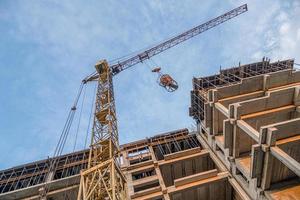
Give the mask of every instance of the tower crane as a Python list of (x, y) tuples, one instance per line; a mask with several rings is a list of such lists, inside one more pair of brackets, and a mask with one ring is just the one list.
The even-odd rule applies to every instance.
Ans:
[[(83, 80), (83, 84), (93, 81), (97, 81), (98, 83), (96, 94), (94, 118), (93, 125), (89, 157), (87, 169), (81, 172), (81, 176), (78, 196), (78, 200), (119, 200), (127, 198), (126, 189), (126, 180), (120, 168), (119, 141), (117, 123), (113, 85), (113, 77), (123, 71), (154, 56), (191, 38), (202, 33), (227, 21), (247, 11), (247, 5), (245, 4), (228, 12), (178, 35), (164, 42), (146, 50), (132, 57), (109, 64), (106, 60), (101, 60), (95, 64), (96, 71)], [(162, 86), (169, 81), (161, 82)]]

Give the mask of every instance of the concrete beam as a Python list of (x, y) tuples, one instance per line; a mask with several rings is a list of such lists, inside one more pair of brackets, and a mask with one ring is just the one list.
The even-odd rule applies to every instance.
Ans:
[(183, 185), (197, 181), (198, 181), (209, 178), (216, 176), (217, 176), (218, 172), (217, 169), (213, 169), (213, 170), (206, 171), (199, 173), (184, 177), (177, 179), (174, 180), (174, 183), (175, 187), (181, 186)]
[(251, 200), (251, 199), (245, 191), (240, 185), (234, 178), (228, 178), (228, 180), (231, 185), (241, 198), (241, 199), (246, 200)]
[[(156, 193), (161, 194), (161, 186), (156, 186), (158, 187), (153, 187), (148, 189), (137, 192), (135, 192), (132, 196), (131, 194), (131, 198), (134, 198), (132, 199), (139, 197), (141, 197), (147, 195), (153, 195), (153, 193)], [(157, 196), (157, 194), (154, 195)]]
[(244, 120), (237, 120), (237, 126), (241, 129), (247, 134), (254, 140), (257, 142), (259, 142), (259, 132), (246, 123)]
[(184, 156), (189, 155), (200, 152), (201, 150), (201, 148), (200, 147), (196, 147), (196, 148), (187, 149), (187, 150), (180, 151), (173, 153), (165, 155), (164, 156), (164, 160), (169, 160)]
[(261, 133), (265, 130), (264, 129), (272, 128), (276, 128), (277, 129), (276, 134), (276, 140), (278, 140), (295, 136), (296, 135), (300, 135), (300, 118), (295, 118), (297, 119), (293, 119), (277, 123), (276, 123), (261, 127), (260, 131)]
[(167, 189), (169, 194), (173, 194), (172, 193), (181, 191), (187, 189), (195, 187), (197, 187), (210, 184), (214, 184), (216, 182), (222, 181), (226, 181), (229, 175), (229, 173), (227, 172), (220, 172), (222, 173), (218, 173), (218, 175), (213, 177), (197, 181), (189, 183), (175, 187), (175, 185), (171, 186), (170, 185)]
[(278, 108), (291, 105), (294, 105), (294, 97), (295, 89), (296, 88), (292, 87), (291, 88), (287, 88), (273, 91), (268, 91), (266, 95), (266, 96), (245, 101), (239, 102), (240, 107), (238, 111), (240, 112), (236, 115), (248, 115), (253, 113), (264, 112), (267, 110), (275, 109)]
[(300, 76), (300, 72), (298, 71), (292, 71), (292, 69), (288, 69), (288, 70), (279, 71), (271, 73), (268, 78), (265, 78), (264, 75), (260, 76), (256, 76), (244, 79), (239, 83), (232, 85), (226, 86), (219, 88), (218, 89), (218, 97), (219, 101), (228, 98), (235, 96), (254, 92), (259, 91), (264, 91), (264, 89), (273, 90), (279, 89), (281, 88), (290, 87), (295, 85), (299, 85)]
[(282, 150), (278, 147), (271, 147), (270, 149), (273, 156), (277, 158), (279, 160), (292, 171), (298, 176), (300, 177), (300, 163), (299, 163)]
[(168, 160), (165, 161), (163, 160), (157, 162), (159, 166), (172, 163), (184, 160), (195, 157), (202, 156), (207, 156), (209, 155), (209, 151), (205, 149), (204, 149), (199, 152), (194, 154), (183, 156), (181, 157)]
[(229, 117), (229, 110), (224, 106), (220, 103), (216, 103), (214, 104), (216, 109), (219, 111), (224, 115), (228, 117)]

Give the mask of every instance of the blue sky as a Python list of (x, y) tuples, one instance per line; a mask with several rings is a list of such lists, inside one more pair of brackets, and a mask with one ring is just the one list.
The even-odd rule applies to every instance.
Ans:
[[(81, 81), (86, 75), (94, 71), (96, 61), (104, 58), (108, 60), (115, 59), (152, 45), (245, 3), (247, 1), (221, 1), (217, 0), (203, 1), (158, 0), (148, 1), (71, 1), (9, 1), (1, 0), (0, 5), (0, 106), (0, 152), (0, 169), (6, 168), (44, 158), (52, 154)], [(214, 29), (208, 31), (155, 57), (147, 64), (154, 67), (155, 63), (162, 67), (163, 72), (171, 74), (179, 84), (179, 89), (174, 93), (168, 93), (156, 84), (156, 77), (145, 64), (140, 64), (116, 76), (114, 82), (120, 139), (120, 143), (125, 143), (160, 133), (186, 127), (191, 128), (194, 121), (187, 115), (190, 99), (189, 93), (192, 87), (192, 77), (216, 74), (220, 66), (229, 67), (238, 64), (259, 61), (264, 55), (274, 61), (279, 59), (294, 58), (300, 63), (300, 20), (300, 1), (261, 0), (251, 0), (248, 4), (248, 12)], [(93, 96), (94, 84), (87, 85), (79, 134), (76, 149), (82, 149), (87, 131), (88, 118)], [(76, 117), (64, 152), (72, 152), (78, 119)]]

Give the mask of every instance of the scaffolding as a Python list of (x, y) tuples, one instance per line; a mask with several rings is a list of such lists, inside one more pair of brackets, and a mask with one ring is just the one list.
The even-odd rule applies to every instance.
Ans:
[[(47, 159), (39, 161), (1, 171), (0, 172), (0, 194), (14, 191), (38, 185), (45, 183), (46, 179), (46, 175), (48, 174), (49, 169), (52, 158)], [(55, 158), (57, 161), (57, 167), (54, 173), (53, 181), (80, 174), (80, 170), (87, 168), (88, 155), (88, 151), (84, 150), (70, 154), (68, 154)]]
[(197, 122), (201, 122), (204, 118), (204, 114), (205, 112), (204, 107), (204, 103), (208, 102), (209, 97), (208, 94), (208, 90), (215, 89), (217, 88), (234, 84), (241, 82), (243, 79), (279, 71), (293, 69), (294, 61), (292, 60), (287, 60), (270, 63), (270, 60), (263, 58), (262, 62), (253, 63), (244, 65), (240, 65), (232, 68), (220, 70), (220, 73), (216, 75), (198, 78), (193, 78), (193, 89), (191, 92), (191, 106), (189, 110), (189, 115), (193, 117)]
[(248, 64), (220, 71), (217, 75), (193, 79), (193, 90), (191, 94), (191, 101), (190, 114), (196, 120), (199, 136), (207, 143), (209, 147), (226, 166), (230, 171), (231, 175), (252, 199), (300, 199), (300, 193), (300, 156), (299, 152), (300, 136), (300, 71), (294, 69), (294, 60), (285, 60), (272, 63), (264, 58), (261, 62)]

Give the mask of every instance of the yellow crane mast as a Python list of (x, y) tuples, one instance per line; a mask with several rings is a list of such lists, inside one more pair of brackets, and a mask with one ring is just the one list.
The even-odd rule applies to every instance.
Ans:
[(88, 165), (88, 170), (81, 172), (81, 178), (78, 199), (126, 199), (125, 187), (126, 181), (119, 167), (118, 159), (119, 151), (118, 133), (114, 97), (112, 79), (112, 74), (107, 62), (104, 60), (97, 63), (96, 66), (97, 73), (99, 74), (96, 98), (95, 114), (92, 135)]
[[(120, 169), (120, 164), (118, 132), (116, 114), (113, 86), (113, 76), (128, 68), (144, 61), (172, 47), (197, 35), (229, 20), (247, 11), (247, 5), (245, 4), (207, 22), (191, 29), (164, 42), (138, 54), (128, 59), (123, 60), (109, 66), (106, 60), (99, 61), (96, 65), (96, 72), (87, 77), (83, 81), (83, 83), (97, 80), (98, 82), (96, 97), (94, 119), (92, 133), (88, 166), (86, 170), (82, 171), (78, 196), (78, 200), (118, 200), (127, 199), (126, 188), (126, 180)], [(164, 82), (160, 84), (164, 87)]]

